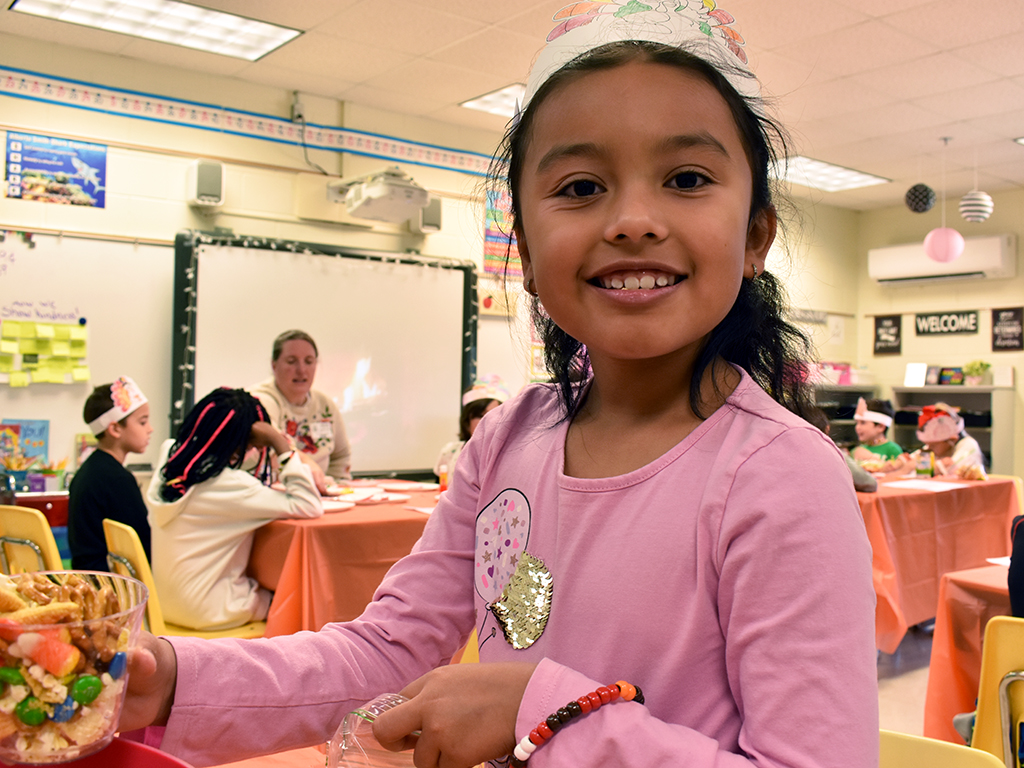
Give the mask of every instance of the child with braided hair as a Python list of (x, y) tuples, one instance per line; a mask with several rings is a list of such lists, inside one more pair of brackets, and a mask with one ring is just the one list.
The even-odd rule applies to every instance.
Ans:
[[(272, 426), (261, 403), (244, 390), (220, 388), (201, 399), (189, 413), (174, 440), (164, 442), (159, 464), (146, 496), (152, 530), (152, 569), (168, 622), (198, 629), (225, 629), (267, 617), (271, 593), (245, 574), (255, 529), (277, 518), (317, 518), (324, 512), (309, 468), (293, 457), (287, 437)], [(270, 449), (276, 454), (284, 493), (270, 488), (272, 466)], [(250, 449), (259, 453), (252, 473), (240, 468)]]

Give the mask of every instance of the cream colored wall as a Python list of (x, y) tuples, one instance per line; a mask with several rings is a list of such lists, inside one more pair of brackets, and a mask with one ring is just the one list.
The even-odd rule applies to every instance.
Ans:
[[(1015, 475), (1024, 475), (1024, 352), (991, 352), (991, 309), (1024, 306), (1024, 255), (1020, 243), (1024, 238), (1024, 190), (992, 194), (996, 208), (988, 221), (976, 224), (963, 221), (957, 210), (959, 197), (947, 199), (946, 222), (967, 237), (1015, 233), (1018, 239), (1017, 277), (992, 280), (971, 280), (905, 285), (880, 285), (867, 276), (867, 251), (872, 248), (922, 241), (929, 230), (941, 225), (941, 212), (937, 207), (925, 214), (916, 214), (903, 207), (861, 213), (858, 233), (858, 275), (856, 286), (858, 301), (858, 362), (875, 371), (885, 397), (891, 396), (891, 386), (902, 385), (906, 363), (911, 362), (955, 366), (980, 358), (996, 365), (1015, 368), (1014, 443)], [(979, 310), (980, 331), (977, 335), (915, 336), (914, 313), (946, 310)], [(873, 356), (874, 315), (902, 314), (902, 354), (897, 356)]]
[(800, 324), (812, 337), (820, 361), (855, 363), (857, 356), (857, 296), (850, 288), (856, 281), (858, 263), (857, 246), (858, 213), (807, 200), (795, 199), (793, 212), (783, 212), (782, 229), (765, 267), (784, 282), (792, 307), (828, 313), (826, 324)]

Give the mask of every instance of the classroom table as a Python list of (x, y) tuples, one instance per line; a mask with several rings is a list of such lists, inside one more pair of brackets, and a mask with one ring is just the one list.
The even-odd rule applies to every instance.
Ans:
[(419, 538), (429, 516), (408, 507), (431, 508), (436, 504), (436, 490), (411, 493), (408, 501), (356, 506), (347, 510), (326, 513), (318, 519), (276, 520), (257, 530), (249, 561), (248, 574), (275, 593), (267, 620), (267, 636), (290, 634), (302, 630), (317, 630), (329, 622), (352, 620), (360, 615), (389, 568), (410, 551)]
[(985, 481), (966, 481), (949, 478), (934, 478), (935, 483), (952, 486), (951, 490), (938, 492), (902, 487), (899, 482), (880, 482), (878, 492), (857, 494), (872, 550), (873, 581), (876, 594), (876, 647), (885, 653), (894, 653), (909, 627), (935, 617), (938, 605), (940, 579), (944, 573), (985, 565), (988, 557), (1007, 556), (1010, 551), (1010, 523), (1019, 510), (1014, 482), (1011, 478), (993, 477)]
[[(313, 747), (308, 747), (240, 761), (213, 767), (216, 768), (322, 768), (325, 764), (325, 753), (321, 748)], [(413, 760), (409, 759), (410, 768)]]
[(924, 713), (924, 736), (963, 744), (963, 739), (951, 725), (954, 714), (974, 711), (980, 677), (982, 644), (986, 623), (994, 616), (1011, 614), (1007, 582), (1008, 568), (1004, 565), (988, 565), (982, 567), (946, 573), (941, 579), (938, 610), (933, 636)]

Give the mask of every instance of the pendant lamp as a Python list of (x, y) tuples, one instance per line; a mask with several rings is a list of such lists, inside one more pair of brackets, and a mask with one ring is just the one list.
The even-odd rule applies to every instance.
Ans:
[(942, 161), (941, 214), (941, 227), (930, 231), (924, 239), (924, 249), (927, 256), (937, 262), (951, 262), (958, 258), (963, 252), (965, 245), (964, 239), (960, 233), (954, 229), (946, 227), (945, 212), (946, 205), (945, 188), (945, 164), (946, 148), (951, 137), (943, 137), (944, 146)]

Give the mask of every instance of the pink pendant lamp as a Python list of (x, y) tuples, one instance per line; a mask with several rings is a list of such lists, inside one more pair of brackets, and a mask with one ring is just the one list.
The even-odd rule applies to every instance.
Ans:
[[(924, 249), (927, 256), (935, 261), (944, 263), (953, 261), (958, 258), (963, 252), (965, 245), (964, 239), (960, 233), (954, 229), (946, 227), (945, 214), (946, 203), (945, 194), (945, 146), (944, 146), (942, 164), (941, 227), (934, 229), (927, 234), (924, 240)], [(943, 137), (944, 145), (948, 146), (950, 137)]]

